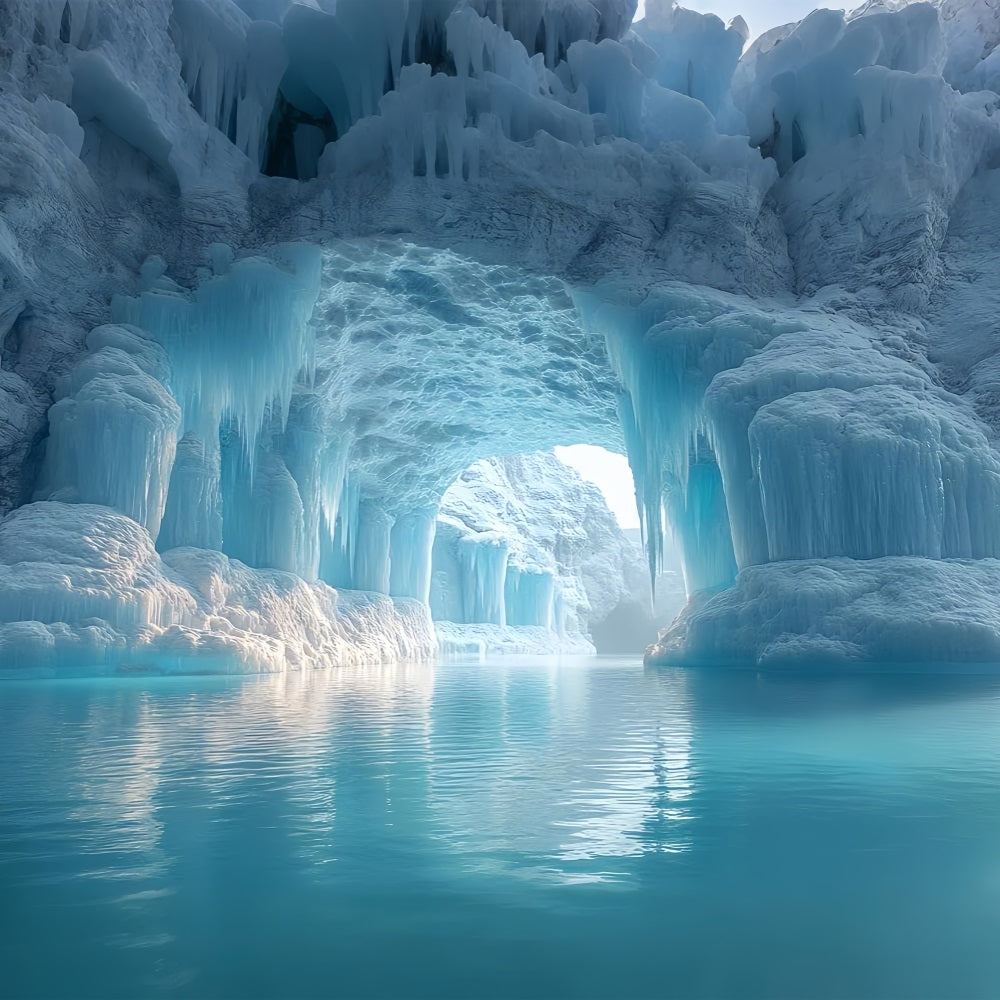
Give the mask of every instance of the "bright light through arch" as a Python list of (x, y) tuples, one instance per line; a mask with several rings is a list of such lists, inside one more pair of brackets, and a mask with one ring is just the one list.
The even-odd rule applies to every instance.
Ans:
[[(801, 19), (819, 5), (815, 0), (684, 0), (678, 5), (703, 13), (714, 13), (727, 23), (736, 15), (742, 15), (751, 29), (751, 40), (773, 27)], [(645, 8), (649, 0), (639, 0), (635, 21), (645, 17)], [(861, 0), (846, 5), (848, 9), (859, 5)]]
[(581, 444), (567, 447), (556, 447), (555, 452), (560, 461), (576, 470), (582, 478), (594, 484), (602, 491), (611, 510), (623, 529), (639, 528), (639, 521), (632, 475), (627, 459), (623, 456), (592, 445)]

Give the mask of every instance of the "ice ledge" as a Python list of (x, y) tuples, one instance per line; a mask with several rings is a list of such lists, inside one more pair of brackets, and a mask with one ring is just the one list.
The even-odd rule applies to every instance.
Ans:
[(158, 555), (148, 534), (139, 524), (109, 508), (95, 505), (42, 502), (20, 508), (0, 521), (0, 672), (72, 670), (91, 672), (265, 672), (324, 665), (353, 665), (429, 658), (437, 651), (429, 613), (420, 602), (355, 591), (341, 591), (279, 571), (252, 569), (218, 552), (183, 547)]
[(460, 624), (439, 621), (434, 623), (439, 652), (441, 656), (483, 658), (499, 655), (596, 655), (596, 648), (586, 637), (576, 633), (562, 634), (540, 626), (505, 626), (481, 623), (473, 624)]
[(741, 572), (732, 589), (694, 597), (678, 618), (646, 652), (646, 664), (749, 666), (769, 669), (838, 668), (876, 664), (886, 667), (945, 665), (960, 667), (1000, 665), (1000, 608), (995, 597), (1000, 590), (1000, 560), (936, 560), (914, 557), (894, 557), (869, 560), (834, 559), (792, 561), (752, 567)]

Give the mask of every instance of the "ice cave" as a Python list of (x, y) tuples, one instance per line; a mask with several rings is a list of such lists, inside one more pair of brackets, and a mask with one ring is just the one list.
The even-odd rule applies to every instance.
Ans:
[[(0, 656), (42, 669), (87, 662), (113, 670), (228, 661), (256, 670), (425, 656), (472, 635), (434, 635), (432, 557), (455, 532), (440, 508), (449, 486), (474, 463), (588, 443), (628, 455), (640, 505), (649, 572), (656, 576), (665, 547), (679, 552), (686, 594), (683, 612), (650, 625), (648, 659), (679, 664), (1000, 660), (1000, 455), (997, 451), (995, 226), (1000, 217), (997, 16), (986, 0), (872, 1), (850, 15), (821, 10), (748, 41), (747, 26), (650, 0), (638, 22), (633, 0), (309, 0), (142, 0), (117, 17), (117, 0), (23, 1), (4, 4), (0, 393)], [(454, 537), (483, 620), (498, 625), (501, 547)], [(548, 582), (531, 573), (506, 585), (520, 622), (560, 635)]]
[(0, 916), (0, 993), (14, 997), (450, 998), (996, 1000), (1000, 906), (1000, 182), (1000, 4), (995, 0), (869, 0), (853, 11), (808, 9), (808, 0), (746, 0), (746, 18), (727, 0), (627, 0), (0, 0)]

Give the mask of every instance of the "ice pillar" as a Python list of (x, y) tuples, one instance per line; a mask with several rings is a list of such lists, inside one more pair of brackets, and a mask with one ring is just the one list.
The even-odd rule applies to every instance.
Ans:
[(217, 435), (205, 440), (189, 434), (184, 436), (179, 443), (173, 468), (166, 507), (157, 542), (158, 550), (165, 551), (173, 547), (188, 546), (216, 550), (222, 548), (222, 520), (220, 486), (221, 453)]
[(87, 341), (90, 351), (63, 382), (63, 396), (49, 409), (49, 434), (41, 497), (113, 507), (144, 526), (155, 538), (164, 512), (181, 416), (179, 407), (162, 381), (168, 370), (164, 352), (139, 329), (107, 325), (93, 330)]
[(371, 501), (365, 501), (360, 506), (353, 570), (353, 585), (355, 589), (388, 594), (390, 581), (390, 539), (393, 518)]
[(508, 566), (505, 582), (505, 606), (507, 623), (516, 626), (539, 626), (549, 629), (554, 628), (555, 578), (551, 572), (520, 569)]
[(428, 604), (430, 591), (433, 544), (435, 535), (437, 511), (433, 507), (397, 517), (390, 534), (390, 578), (389, 593), (395, 597), (411, 597)]
[(686, 483), (666, 490), (666, 512), (681, 551), (687, 594), (726, 587), (733, 583), (737, 570), (725, 493), (719, 469), (711, 457), (702, 455), (690, 462)]
[(508, 548), (506, 542), (499, 540), (482, 541), (462, 538), (458, 546), (458, 554), (463, 584), (464, 620), (469, 623), (488, 623), (506, 625), (504, 589), (508, 559)]

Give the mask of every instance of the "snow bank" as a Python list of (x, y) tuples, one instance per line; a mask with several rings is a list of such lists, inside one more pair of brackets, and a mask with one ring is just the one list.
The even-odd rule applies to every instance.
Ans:
[(292, 574), (252, 569), (218, 552), (186, 548), (157, 555), (147, 531), (126, 516), (99, 505), (44, 502), (21, 507), (0, 522), (0, 666), (6, 670), (37, 667), (121, 670), (282, 670), (313, 665), (370, 663), (426, 657), (436, 649), (428, 613), (420, 603), (357, 592), (342, 594), (322, 584), (308, 584)]
[(915, 558), (887, 558), (862, 561), (831, 559), (775, 563), (743, 570), (732, 589), (693, 600), (674, 624), (646, 652), (647, 663), (754, 666), (771, 669), (790, 668), (938, 664), (1000, 664), (1000, 606), (996, 598), (1000, 584), (1000, 561), (993, 559), (962, 561)]

